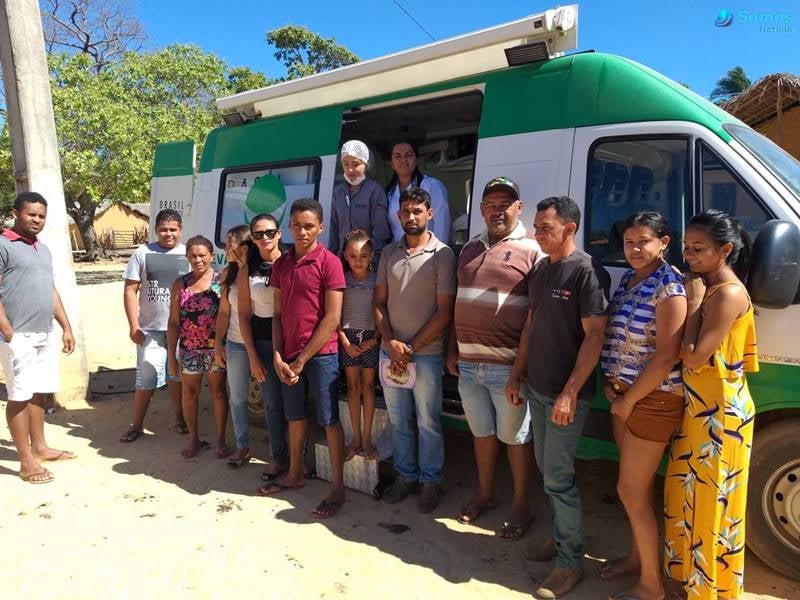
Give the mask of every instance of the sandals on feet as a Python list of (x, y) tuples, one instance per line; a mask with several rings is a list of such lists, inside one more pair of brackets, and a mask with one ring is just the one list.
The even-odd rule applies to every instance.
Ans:
[(317, 507), (312, 510), (311, 515), (316, 518), (321, 519), (325, 519), (333, 517), (338, 513), (342, 506), (342, 502), (328, 499), (323, 499)]
[(637, 571), (639, 568), (623, 568), (622, 563), (626, 560), (623, 558), (614, 558), (608, 560), (600, 565), (598, 569), (599, 576), (602, 580), (607, 581), (611, 580), (617, 577), (623, 576)]
[(37, 461), (42, 462), (52, 462), (66, 460), (72, 460), (78, 457), (76, 454), (72, 452), (64, 450), (65, 451), (60, 451), (56, 454), (48, 457), (36, 457)]
[(122, 436), (120, 439), (121, 442), (129, 443), (134, 441), (140, 437), (143, 434), (143, 430), (138, 430), (131, 426)]
[(474, 523), (480, 516), (482, 514), (489, 511), (497, 506), (495, 500), (482, 506), (477, 500), (471, 500), (461, 507), (457, 520), (459, 523), (466, 524)]
[(50, 482), (54, 480), (54, 476), (48, 469), (44, 469), (36, 473), (24, 474), (19, 471), (18, 476), (25, 482), (33, 484), (42, 484)]
[(299, 489), (305, 486), (301, 485), (288, 485), (281, 483), (278, 481), (270, 481), (258, 489), (257, 493), (262, 496), (270, 496), (278, 494), (284, 491)]
[(237, 458), (229, 457), (226, 462), (227, 466), (233, 468), (238, 468), (249, 462), (252, 457), (248, 451), (243, 457)]
[(186, 459), (190, 459), (196, 456), (200, 450), (206, 449), (210, 448), (210, 444), (207, 441), (201, 440), (197, 446), (192, 446), (185, 448), (181, 451), (181, 455)]
[(531, 525), (535, 521), (533, 516), (528, 519), (528, 521), (521, 525), (515, 525), (510, 522), (506, 521), (503, 525), (497, 532), (497, 536), (503, 540), (512, 541), (518, 541), (526, 534)]
[(184, 435), (184, 434), (188, 434), (189, 432), (188, 428), (185, 422), (178, 422), (174, 423), (172, 428), (176, 433)]

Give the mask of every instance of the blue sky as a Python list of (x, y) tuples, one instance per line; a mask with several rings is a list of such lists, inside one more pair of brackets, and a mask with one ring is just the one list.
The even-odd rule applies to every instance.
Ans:
[[(592, 49), (622, 55), (642, 63), (674, 79), (685, 82), (696, 92), (707, 97), (719, 77), (732, 67), (740, 64), (753, 81), (771, 72), (800, 72), (800, 2), (782, 1), (745, 2), (696, 0), (648, 1), (586, 0), (579, 2), (579, 50)], [(304, 25), (326, 37), (333, 37), (364, 60), (426, 43), (431, 40), (390, 0), (367, 0), (343, 2), (320, 0), (225, 2), (202, 0), (137, 0), (134, 7), (150, 36), (149, 46), (159, 47), (173, 43), (193, 43), (224, 58), (231, 65), (245, 65), (274, 76), (284, 73), (281, 65), (275, 61), (264, 39), (266, 31), (288, 24)], [(557, 2), (509, 0), (398, 0), (438, 40), (513, 20), (555, 6)], [(758, 23), (740, 23), (742, 17), (756, 21), (777, 14), (789, 19), (789, 32), (765, 32)], [(715, 27), (714, 20), (721, 9), (732, 11), (735, 20), (729, 28)]]

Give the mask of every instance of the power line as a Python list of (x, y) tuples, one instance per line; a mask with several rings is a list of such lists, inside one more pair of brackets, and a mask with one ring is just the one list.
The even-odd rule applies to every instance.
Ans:
[(393, 0), (394, 4), (398, 6), (428, 37), (430, 37), (432, 41), (436, 41), (436, 38), (421, 25), (419, 21), (412, 16), (397, 0)]

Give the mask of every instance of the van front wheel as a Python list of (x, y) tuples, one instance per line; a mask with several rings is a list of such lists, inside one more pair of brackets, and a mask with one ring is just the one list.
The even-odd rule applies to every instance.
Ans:
[(756, 432), (751, 457), (747, 513), (747, 544), (752, 551), (773, 569), (793, 579), (800, 579), (800, 445), (797, 440), (800, 429), (800, 419), (791, 419), (774, 423)]

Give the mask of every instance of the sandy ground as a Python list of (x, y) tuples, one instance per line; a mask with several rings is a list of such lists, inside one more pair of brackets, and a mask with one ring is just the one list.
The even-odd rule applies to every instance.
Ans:
[[(351, 492), (340, 515), (328, 521), (316, 521), (308, 514), (328, 489), (323, 481), (309, 481), (304, 489), (268, 499), (255, 496), (261, 460), (237, 470), (227, 468), (207, 450), (188, 462), (178, 455), (184, 438), (169, 430), (170, 417), (165, 393), (158, 393), (146, 421), (149, 434), (130, 445), (116, 441), (129, 422), (132, 395), (106, 396), (86, 409), (56, 412), (48, 417), (47, 434), (51, 445), (78, 452), (78, 460), (51, 464), (56, 481), (37, 487), (18, 480), (14, 451), (4, 419), (0, 425), (0, 596), (15, 599), (56, 597), (62, 599), (161, 597), (180, 598), (339, 598), (362, 597), (395, 598), (525, 598), (550, 567), (526, 562), (521, 553), (523, 542), (546, 534), (548, 527), (546, 504), (539, 480), (532, 485), (532, 503), (538, 519), (522, 543), (505, 542), (493, 536), (509, 509), (509, 474), (504, 463), (499, 472), (500, 505), (472, 527), (458, 524), (454, 516), (475, 485), (470, 439), (464, 433), (447, 433), (447, 494), (433, 515), (418, 515), (413, 498), (392, 508), (359, 493)], [(597, 462), (579, 462), (579, 478), (584, 503), (588, 575), (570, 597), (576, 600), (602, 598), (631, 582), (603, 583), (594, 574), (599, 561), (625, 552), (629, 539), (623, 511), (614, 494), (615, 464)], [(121, 310), (122, 283), (118, 281), (80, 287), (90, 365), (117, 369), (132, 367), (135, 357)], [(800, 584), (777, 575), (750, 553), (745, 577), (747, 598), (800, 598)], [(200, 420), (201, 430), (208, 438), (213, 430), (208, 395), (204, 395)], [(264, 457), (263, 430), (253, 428), (255, 454)]]

